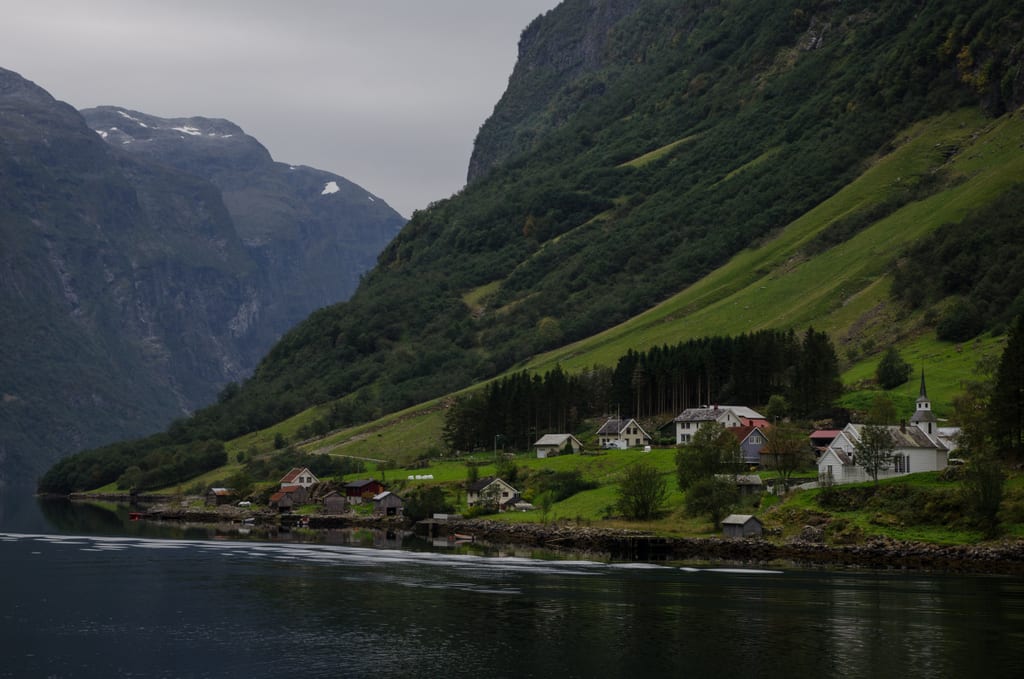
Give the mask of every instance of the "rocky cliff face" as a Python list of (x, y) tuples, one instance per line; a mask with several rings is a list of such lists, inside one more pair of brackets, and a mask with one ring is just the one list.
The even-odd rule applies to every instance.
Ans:
[(244, 379), (278, 336), (313, 309), (345, 298), (404, 220), (380, 200), (342, 178), (310, 168), (291, 168), (274, 162), (264, 148), (230, 122), (199, 119), (167, 121), (110, 108), (86, 112), (98, 130), (91, 129), (81, 114), (15, 73), (0, 69), (0, 305), (4, 321), (0, 333), (0, 480), (33, 476), (59, 457), (83, 448), (152, 431), (212, 400), (224, 383)]
[(472, 182), (485, 174), (493, 167), (520, 153), (529, 152), (540, 138), (569, 119), (585, 100), (604, 91), (608, 73), (589, 81), (588, 76), (601, 73), (607, 64), (616, 24), (637, 10), (641, 0), (567, 0), (546, 15), (536, 19), (521, 33), (517, 62), (505, 92), (476, 138), (468, 172), (468, 181)]

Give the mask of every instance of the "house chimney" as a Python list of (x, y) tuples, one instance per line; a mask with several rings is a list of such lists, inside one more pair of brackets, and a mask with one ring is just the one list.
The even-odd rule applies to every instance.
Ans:
[(900, 430), (902, 433), (906, 433), (906, 420), (905, 418), (900, 420)]

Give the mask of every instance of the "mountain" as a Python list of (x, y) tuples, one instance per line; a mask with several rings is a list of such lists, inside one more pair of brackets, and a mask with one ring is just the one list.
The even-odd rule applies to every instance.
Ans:
[[(963, 210), (941, 210), (942, 199), (972, 194), (961, 204), (977, 210), (1008, 195), (1011, 172), (981, 187), (970, 182), (979, 172), (971, 137), (982, 138), (1024, 102), (1022, 10), (1008, 0), (869, 3), (824, 1), (679, 3), (666, 0), (567, 0), (526, 27), (507, 91), (478, 135), (464, 191), (413, 215), (350, 300), (318, 311), (281, 338), (238, 392), (169, 433), (173, 441), (232, 438), (333, 400), (334, 423), (364, 421), (463, 388), (563, 346), (568, 360), (579, 342), (683, 297), (646, 329), (621, 340), (647, 346), (660, 329), (688, 335), (688, 314), (704, 314), (701, 328), (773, 327), (800, 330), (847, 304), (846, 327), (829, 327), (833, 337), (850, 335), (865, 320), (859, 294), (885, 278), (903, 248), (916, 244), (948, 218), (963, 221)], [(809, 261), (832, 267), (808, 267), (772, 300), (773, 316), (761, 315), (759, 307), (717, 305), (748, 284), (762, 286)], [(817, 286), (827, 280), (827, 297), (791, 316), (786, 307), (817, 299)], [(852, 266), (866, 275), (831, 278), (837, 266)], [(873, 249), (867, 239), (882, 234), (890, 249)], [(942, 132), (921, 132), (937, 119)]]
[[(362, 273), (373, 266), (379, 253), (405, 222), (381, 199), (340, 176), (317, 169), (274, 162), (266, 148), (230, 121), (198, 117), (167, 119), (109, 106), (81, 111), (86, 121), (109, 145), (149, 164), (164, 165), (207, 180), (218, 188), (238, 234), (255, 264), (267, 273), (270, 287), (260, 309), (275, 337), (305, 318), (312, 310), (349, 298), (356, 288)], [(270, 345), (265, 342), (246, 364), (250, 369)]]
[[(76, 110), (12, 71), (0, 70), (0, 301), (4, 322), (0, 340), (0, 481), (31, 477), (74, 450), (156, 430), (212, 401), (225, 384), (244, 379), (283, 331), (315, 308), (345, 298), (404, 220), (383, 202), (340, 177), (309, 168), (292, 169), (273, 162), (264, 148), (230, 122), (193, 119), (192, 125), (206, 124), (224, 132), (216, 138), (165, 130), (163, 121), (147, 116), (152, 142), (148, 152), (129, 152), (129, 133), (99, 135)], [(89, 111), (90, 118), (103, 123), (109, 115), (143, 130), (117, 108)]]

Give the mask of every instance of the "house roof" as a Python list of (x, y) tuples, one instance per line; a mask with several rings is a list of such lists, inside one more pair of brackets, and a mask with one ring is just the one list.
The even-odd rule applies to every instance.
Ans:
[(467, 486), (468, 491), (479, 493), (494, 483), (499, 483), (509, 488), (514, 492), (518, 493), (518, 491), (505, 481), (497, 477), (491, 476), (487, 476)]
[(343, 498), (344, 497), (341, 493), (336, 490), (332, 490), (323, 496), (323, 500), (334, 497), (339, 497)]
[(400, 500), (401, 498), (397, 495), (389, 491), (384, 491), (371, 498), (375, 501), (379, 501), (384, 499), (389, 496), (393, 496)]
[(721, 521), (722, 525), (744, 525), (752, 520), (760, 523), (760, 520), (755, 516), (751, 515), (731, 514)]
[(302, 467), (304, 468), (292, 468), (285, 476), (281, 478), (279, 482), (283, 484), (293, 482), (300, 476), (306, 473), (315, 479), (316, 478), (308, 468)]
[(648, 434), (639, 424), (635, 419), (631, 418), (621, 419), (611, 418), (606, 421), (597, 432), (598, 435), (616, 435), (620, 434), (632, 423), (637, 427), (644, 436), (649, 438)]
[(345, 484), (345, 488), (357, 489), (365, 487), (370, 484), (379, 483), (374, 479), (361, 479), (359, 480), (355, 480)]
[(914, 424), (920, 422), (937, 422), (938, 420), (934, 413), (930, 410), (926, 409), (917, 409), (909, 421)]
[(715, 406), (707, 406), (686, 409), (673, 420), (677, 422), (697, 422), (714, 421), (719, 419), (725, 411), (730, 411), (738, 418), (746, 420), (757, 420), (767, 422), (767, 419), (763, 415), (752, 409), (744, 406), (726, 405), (717, 405)]
[(817, 430), (810, 433), (809, 438), (826, 438), (833, 439), (837, 437), (842, 430)]
[(219, 487), (212, 487), (209, 492), (215, 495), (220, 496), (224, 496), (231, 495), (233, 491), (227, 488)]
[(571, 434), (545, 434), (532, 445), (537, 446), (559, 446), (564, 445), (566, 441), (575, 440), (577, 444), (582, 444)]
[(764, 436), (765, 434), (763, 425), (744, 425), (739, 427), (732, 427), (728, 429), (737, 439), (742, 444), (752, 433), (756, 431)]
[(302, 490), (302, 486), (298, 485), (289, 485), (285, 486), (282, 486), (279, 492), (284, 493), (290, 493)]
[(291, 500), (290, 493), (284, 491), (280, 491), (271, 495), (269, 499), (270, 503), (278, 503), (286, 498)]

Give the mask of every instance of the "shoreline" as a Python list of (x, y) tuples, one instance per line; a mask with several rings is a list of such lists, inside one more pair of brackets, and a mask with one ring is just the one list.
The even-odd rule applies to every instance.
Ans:
[(818, 540), (795, 538), (783, 541), (762, 538), (684, 537), (661, 536), (640, 530), (593, 527), (566, 523), (507, 523), (484, 518), (413, 522), (402, 518), (343, 515), (283, 515), (265, 510), (254, 511), (229, 505), (200, 509), (168, 506), (166, 497), (144, 496), (75, 494), (64, 498), (74, 502), (103, 501), (129, 502), (147, 507), (138, 513), (143, 520), (208, 524), (239, 523), (247, 519), (257, 525), (294, 526), (300, 519), (309, 530), (354, 527), (409, 530), (428, 537), (439, 537), (457, 533), (472, 536), (474, 541), (499, 547), (503, 545), (538, 548), (570, 552), (606, 553), (614, 560), (637, 561), (721, 562), (761, 566), (782, 563), (811, 568), (856, 568), (870, 570), (972, 574), (1024, 575), (1024, 540), (1017, 539), (971, 545), (944, 545), (913, 541), (903, 541), (877, 536), (851, 545), (830, 545)]

